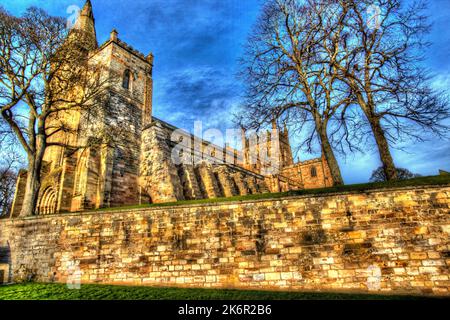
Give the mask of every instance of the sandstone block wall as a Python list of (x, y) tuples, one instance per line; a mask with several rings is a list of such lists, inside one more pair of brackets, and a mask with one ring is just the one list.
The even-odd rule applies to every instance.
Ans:
[(306, 290), (354, 290), (368, 292), (420, 293), (450, 295), (449, 267), (450, 263), (450, 187), (424, 187), (316, 196), (303, 196), (281, 199), (170, 207), (46, 216), (0, 221), (0, 247), (10, 248), (11, 277), (16, 281), (27, 277), (35, 280), (64, 282), (73, 279), (73, 273), (81, 274), (81, 282), (122, 284), (202, 287)]

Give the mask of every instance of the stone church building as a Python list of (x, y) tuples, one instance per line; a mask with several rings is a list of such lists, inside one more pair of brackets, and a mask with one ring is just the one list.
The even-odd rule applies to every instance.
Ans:
[[(73, 150), (67, 147), (51, 146), (46, 151), (42, 173), (37, 212), (42, 215), (148, 203), (171, 202), (184, 200), (212, 198), (332, 186), (332, 180), (328, 166), (324, 157), (302, 162), (294, 162), (290, 145), (287, 128), (280, 129), (274, 122), (271, 134), (277, 134), (279, 140), (278, 171), (274, 174), (266, 174), (258, 162), (254, 163), (249, 160), (249, 139), (243, 134), (243, 150), (235, 150), (227, 145), (217, 146), (202, 140), (200, 152), (193, 148), (187, 152), (191, 161), (178, 164), (171, 160), (173, 148), (182, 141), (191, 141), (195, 145), (195, 135), (182, 131), (174, 142), (173, 134), (177, 127), (152, 116), (153, 66), (153, 54), (143, 55), (118, 38), (118, 34), (114, 29), (105, 43), (98, 45), (96, 35), (94, 17), (91, 4), (88, 0), (82, 10), (75, 26), (88, 36), (89, 41), (84, 44), (89, 61), (101, 62), (106, 73), (120, 75), (108, 88), (101, 106), (103, 111), (96, 120), (96, 125), (111, 132), (119, 127), (124, 134), (117, 143), (90, 144), (89, 130), (85, 130), (83, 114), (71, 114), (71, 123), (77, 127), (78, 133), (57, 137), (72, 144), (86, 147)], [(16, 216), (20, 213), (26, 182), (27, 171), (20, 172), (11, 215)]]

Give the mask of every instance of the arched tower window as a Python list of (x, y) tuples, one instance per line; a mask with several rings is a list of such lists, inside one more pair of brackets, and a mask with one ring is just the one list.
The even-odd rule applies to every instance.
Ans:
[(131, 73), (129, 69), (127, 69), (124, 71), (123, 78), (122, 87), (125, 89), (129, 90), (130, 89)]
[(311, 167), (311, 177), (317, 177), (317, 171), (316, 167)]

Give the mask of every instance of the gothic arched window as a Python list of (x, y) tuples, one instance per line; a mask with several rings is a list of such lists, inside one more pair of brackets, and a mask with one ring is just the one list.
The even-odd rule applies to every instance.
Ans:
[(129, 69), (128, 69), (124, 71), (123, 78), (122, 86), (123, 88), (128, 90), (130, 89), (131, 73)]
[(316, 167), (311, 167), (311, 177), (317, 177), (317, 171)]

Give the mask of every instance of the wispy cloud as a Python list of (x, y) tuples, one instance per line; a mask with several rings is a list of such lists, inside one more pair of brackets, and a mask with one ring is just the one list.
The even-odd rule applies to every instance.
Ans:
[(154, 92), (155, 92), (154, 102), (155, 116), (165, 119), (175, 119), (175, 124), (188, 130), (193, 128), (194, 121), (202, 121), (205, 128), (217, 128), (223, 130), (232, 126), (232, 114), (236, 111), (239, 101), (239, 87), (236, 83), (233, 78), (227, 75), (227, 71), (222, 68), (218, 68), (203, 66), (204, 67), (187, 68), (170, 73), (155, 84)]

